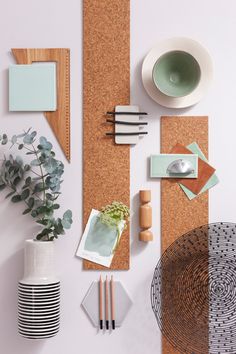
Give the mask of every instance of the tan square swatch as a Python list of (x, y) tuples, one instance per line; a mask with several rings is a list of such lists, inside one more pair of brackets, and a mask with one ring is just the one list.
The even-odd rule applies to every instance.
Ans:
[[(198, 158), (198, 178), (194, 179), (187, 179), (181, 178), (183, 179), (178, 179), (178, 182), (185, 186), (195, 194), (198, 194), (202, 189), (211, 176), (214, 174), (215, 170), (214, 168), (204, 161), (202, 159)], [(192, 152), (184, 146), (178, 143), (172, 148), (171, 153), (177, 154), (175, 153), (186, 154), (192, 154)]]

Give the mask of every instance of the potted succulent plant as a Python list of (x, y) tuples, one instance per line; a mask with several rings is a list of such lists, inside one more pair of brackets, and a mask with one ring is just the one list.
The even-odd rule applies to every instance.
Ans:
[[(13, 156), (13, 154), (5, 155), (2, 161), (0, 169), (0, 191), (7, 191), (6, 198), (10, 198), (13, 203), (20, 203), (24, 205), (23, 214), (30, 214), (33, 219), (42, 228), (33, 240), (26, 240), (25, 251), (25, 259), (24, 278), (19, 283), (19, 333), (28, 338), (43, 338), (51, 336), (58, 332), (59, 328), (59, 302), (55, 300), (55, 295), (58, 298), (60, 283), (55, 275), (54, 266), (54, 240), (65, 233), (65, 230), (70, 228), (72, 223), (72, 212), (69, 210), (65, 211), (62, 217), (55, 217), (55, 214), (60, 207), (58, 202), (64, 169), (63, 163), (55, 158), (55, 153), (52, 145), (45, 137), (41, 137), (37, 141), (37, 132), (30, 129), (22, 134), (12, 136), (10, 140), (6, 134), (0, 135), (0, 145), (8, 145), (11, 150), (14, 146), (20, 151), (24, 151), (26, 156), (26, 162), (19, 156)], [(45, 309), (40, 308), (41, 314), (40, 318), (42, 324), (46, 325), (46, 319), (52, 318), (52, 315), (48, 309), (52, 309), (51, 302), (57, 304), (57, 312), (54, 307), (54, 312), (57, 316), (56, 327), (51, 325), (50, 330), (40, 333), (37, 321), (36, 312), (38, 311), (35, 296), (36, 292), (47, 308)]]

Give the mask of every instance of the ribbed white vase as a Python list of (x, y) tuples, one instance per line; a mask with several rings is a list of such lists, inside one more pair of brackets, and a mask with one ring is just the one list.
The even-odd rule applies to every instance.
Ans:
[(24, 276), (20, 283), (29, 284), (37, 284), (35, 285), (54, 283), (59, 281), (55, 274), (55, 246), (53, 241), (45, 241), (25, 240), (24, 259)]
[(55, 274), (54, 242), (48, 241), (43, 241), (25, 240), (24, 265), (24, 275), (23, 279), (19, 281), (18, 290), (18, 326), (20, 335), (29, 339), (44, 339), (54, 336), (58, 333), (60, 324), (60, 283)]

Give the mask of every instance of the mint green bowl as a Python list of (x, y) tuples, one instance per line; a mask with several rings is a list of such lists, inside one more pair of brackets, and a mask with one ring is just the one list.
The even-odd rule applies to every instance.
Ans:
[(188, 95), (193, 92), (198, 85), (200, 80), (201, 74), (200, 66), (194, 57), (188, 53), (183, 51), (172, 51), (166, 53), (159, 58), (154, 65), (152, 73), (153, 81), (158, 90), (164, 94), (171, 97), (183, 97)]

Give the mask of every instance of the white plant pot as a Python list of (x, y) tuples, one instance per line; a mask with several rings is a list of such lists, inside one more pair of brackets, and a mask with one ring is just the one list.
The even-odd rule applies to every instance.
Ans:
[(27, 240), (25, 241), (24, 264), (24, 275), (23, 279), (19, 281), (18, 290), (19, 299), (18, 300), (18, 327), (20, 335), (29, 339), (43, 339), (55, 336), (59, 330), (60, 316), (60, 282), (55, 274), (54, 242)]
[(24, 259), (24, 276), (21, 282), (27, 284), (37, 284), (35, 285), (43, 284), (47, 284), (59, 281), (58, 280), (55, 274), (55, 246), (53, 241), (43, 241), (25, 240)]

